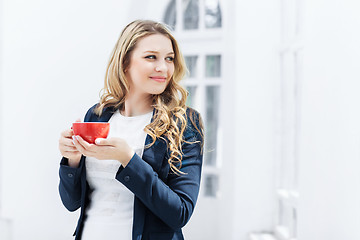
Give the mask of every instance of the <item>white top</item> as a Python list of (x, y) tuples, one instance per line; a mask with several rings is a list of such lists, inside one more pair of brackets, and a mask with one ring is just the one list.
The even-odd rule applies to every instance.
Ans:
[[(134, 195), (134, 194), (115, 178), (115, 176), (121, 164), (116, 160), (100, 160), (90, 157), (86, 157), (86, 174), (89, 185), (94, 190), (90, 196), (91, 201), (86, 213), (87, 214), (82, 235), (82, 240), (95, 240), (104, 239), (109, 240), (113, 239), (120, 240), (132, 240), (132, 234)], [(128, 117), (122, 116), (118, 110), (110, 119), (110, 129), (108, 138), (115, 137), (119, 137), (125, 139), (129, 145), (141, 158), (143, 153), (146, 136), (144, 129), (150, 122), (152, 117), (152, 112), (140, 116)]]

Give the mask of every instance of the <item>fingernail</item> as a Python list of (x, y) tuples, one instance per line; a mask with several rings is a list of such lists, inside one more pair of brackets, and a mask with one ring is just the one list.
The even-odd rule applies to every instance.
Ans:
[(100, 139), (96, 139), (95, 142), (96, 144), (100, 144), (101, 140)]

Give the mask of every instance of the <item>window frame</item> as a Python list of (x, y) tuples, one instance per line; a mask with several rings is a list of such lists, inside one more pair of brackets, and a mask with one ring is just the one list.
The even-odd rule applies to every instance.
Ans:
[[(2, 216), (3, 210), (2, 206), (3, 207), (2, 197), (1, 196), (3, 196), (3, 187), (2, 172), (3, 168), (2, 159), (2, 155), (0, 154), (0, 219)], [(0, 72), (3, 73), (3, 48), (2, 50), (3, 42), (3, 25), (2, 18), (0, 18)], [(1, 73), (0, 78), (0, 96), (4, 95), (2, 94), (1, 94), (3, 87), (3, 76)], [(0, 98), (0, 114), (3, 112), (2, 99), (1, 97)], [(2, 118), (0, 116), (0, 132), (2, 132), (3, 124)], [(4, 11), (3, 10), (3, 2), (4, 1), (0, 0), (0, 12)], [(2, 137), (0, 137), (0, 152), (1, 154), (3, 145), (2, 141)]]
[[(215, 52), (191, 52), (185, 52), (183, 56), (197, 56), (197, 76), (193, 78), (187, 78), (182, 81), (182, 84), (185, 88), (189, 86), (197, 86), (196, 94), (194, 100), (195, 104), (193, 107), (198, 110), (201, 114), (205, 125), (207, 117), (206, 112), (206, 87), (211, 86), (219, 86), (219, 99), (221, 99), (222, 91), (222, 84), (223, 86), (222, 75), (218, 78), (210, 78), (205, 77), (205, 60), (206, 56), (211, 55), (221, 55), (220, 68), (222, 68), (222, 58), (223, 54), (219, 51)], [(217, 142), (216, 161), (215, 165), (206, 165), (206, 154), (204, 154), (203, 173), (203, 179), (205, 180), (207, 175), (216, 175), (218, 183), (217, 184), (218, 188), (215, 196), (206, 196), (204, 191), (204, 187), (200, 187), (200, 194), (205, 197), (210, 198), (218, 198), (221, 193), (220, 185), (221, 177), (221, 172), (222, 160), (221, 158), (222, 154), (222, 150), (221, 143), (222, 145), (221, 128), (221, 118), (220, 109), (219, 110), (217, 132)], [(204, 151), (208, 151), (206, 142), (205, 140)], [(221, 100), (218, 107), (221, 108), (222, 101)], [(207, 184), (204, 180), (201, 184)]]
[[(205, 23), (205, 0), (198, 0), (199, 6), (199, 22), (198, 29), (184, 29), (183, 24), (183, 0), (175, 0), (176, 14), (176, 24), (174, 27), (174, 34), (182, 46), (186, 45), (190, 47), (183, 48), (183, 56), (197, 56), (196, 77), (186, 77), (182, 82), (182, 84), (185, 88), (189, 86), (193, 86), (197, 87), (195, 96), (192, 100), (195, 104), (193, 107), (201, 113), (205, 125), (206, 123), (206, 87), (211, 86), (219, 86), (219, 100), (221, 98), (224, 81), (223, 76), (224, 49), (218, 46), (222, 46), (224, 26), (223, 15), (222, 16), (221, 27), (217, 28), (206, 28)], [(217, 138), (216, 147), (216, 163), (212, 166), (206, 164), (206, 157), (207, 145), (206, 140), (204, 146), (204, 161), (202, 170), (203, 180), (205, 180), (207, 175), (213, 175), (217, 176), (217, 190), (215, 196), (206, 196), (204, 191), (206, 181), (201, 182), (202, 187), (200, 187), (200, 195), (206, 198), (217, 198), (221, 195), (220, 183), (221, 179), (222, 153), (222, 143), (221, 128), (222, 116), (220, 113), (222, 102), (220, 100), (218, 112)], [(210, 55), (220, 55), (220, 77), (213, 77), (209, 78), (205, 76), (206, 66), (206, 56)], [(219, 1), (220, 10), (222, 13), (222, 6), (221, 1)]]
[[(303, 78), (302, 73), (303, 52), (301, 15), (302, 11), (302, 0), (281, 0), (280, 6), (281, 20), (281, 42), (278, 50), (279, 54), (280, 72), (276, 105), (276, 117), (275, 136), (276, 184), (275, 195), (277, 200), (276, 209), (276, 221), (274, 229), (274, 235), (279, 240), (297, 240), (297, 230), (299, 210), (298, 207), (299, 195), (298, 188), (299, 156), (299, 143), (301, 112), (301, 87)], [(282, 211), (280, 204), (286, 209)]]

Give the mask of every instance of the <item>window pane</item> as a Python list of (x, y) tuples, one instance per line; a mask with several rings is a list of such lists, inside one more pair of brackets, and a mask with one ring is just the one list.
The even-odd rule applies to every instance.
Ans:
[(221, 75), (221, 55), (210, 55), (206, 56), (206, 69), (205, 76), (208, 77), (220, 77)]
[(194, 108), (195, 106), (195, 96), (197, 88), (196, 86), (187, 86), (186, 89), (187, 90), (189, 94), (188, 95), (186, 105), (191, 107)]
[(186, 65), (189, 71), (189, 75), (188, 77), (192, 78), (196, 77), (197, 73), (197, 61), (198, 57), (196, 56), (185, 56), (185, 59)]
[(279, 225), (283, 227), (283, 230), (286, 230), (286, 235), (288, 235), (290, 234), (290, 230), (292, 219), (292, 208), (286, 203), (284, 199), (280, 199), (279, 202)]
[(278, 225), (280, 225), (280, 226), (284, 225), (285, 220), (284, 219), (284, 211), (283, 202), (280, 200), (278, 200)]
[(292, 218), (293, 216), (292, 222), (293, 220), (292, 225), (292, 234), (291, 234), (294, 239), (298, 238), (297, 237), (297, 209), (295, 208), (291, 209), (293, 210)]
[(205, 189), (205, 194), (203, 195), (211, 197), (216, 197), (218, 193), (219, 187), (219, 180), (217, 175), (211, 174), (206, 174), (204, 179)]
[(205, 27), (208, 28), (217, 28), (221, 27), (222, 23), (221, 11), (220, 8), (219, 1), (217, 0), (205, 0)]
[(170, 0), (166, 9), (164, 19), (164, 23), (165, 23), (171, 27), (175, 30), (176, 22), (176, 0)]
[(199, 23), (199, 5), (198, 0), (183, 0), (183, 23), (184, 29), (188, 30), (193, 29), (198, 29)]
[(205, 130), (206, 128), (205, 138), (206, 144), (205, 157), (205, 161), (204, 161), (206, 165), (214, 166), (216, 165), (217, 145), (217, 136), (218, 124), (219, 102), (219, 94), (220, 86), (207, 86), (206, 89), (206, 122), (205, 120), (206, 125)]

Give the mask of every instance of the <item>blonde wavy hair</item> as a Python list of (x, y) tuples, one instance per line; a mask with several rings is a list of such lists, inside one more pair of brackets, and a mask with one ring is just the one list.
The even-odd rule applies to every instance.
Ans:
[[(112, 52), (107, 68), (105, 78), (104, 87), (101, 92), (100, 101), (95, 110), (96, 114), (101, 115), (104, 107), (113, 107), (117, 109), (123, 110), (126, 96), (129, 92), (129, 82), (125, 75), (125, 70), (129, 67), (130, 63), (131, 54), (139, 40), (147, 36), (154, 34), (161, 34), (169, 38), (171, 41), (174, 53), (174, 73), (165, 90), (160, 94), (152, 95), (152, 104), (155, 110), (152, 122), (145, 127), (145, 132), (150, 135), (153, 141), (145, 147), (153, 146), (157, 138), (165, 140), (166, 137), (170, 155), (168, 160), (171, 170), (175, 173), (184, 173), (180, 170), (182, 163), (182, 144), (186, 142), (183, 138), (184, 132), (187, 125), (186, 101), (188, 93), (179, 83), (182, 79), (187, 71), (186, 65), (178, 44), (168, 28), (163, 24), (149, 20), (137, 20), (128, 24), (122, 32)], [(201, 136), (203, 136), (203, 127), (201, 119), (197, 119), (198, 125), (191, 115), (190, 119)]]

